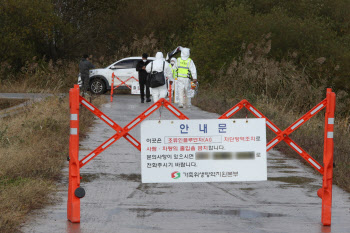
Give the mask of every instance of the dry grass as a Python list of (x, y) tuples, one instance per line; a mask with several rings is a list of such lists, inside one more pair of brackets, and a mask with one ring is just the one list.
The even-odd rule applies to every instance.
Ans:
[[(19, 224), (23, 222), (27, 213), (34, 209), (40, 208), (51, 201), (50, 196), (55, 190), (55, 184), (62, 176), (61, 170), (65, 163), (68, 153), (69, 131), (69, 112), (68, 97), (63, 98), (57, 97), (51, 97), (46, 100), (28, 107), (24, 113), (10, 118), (0, 119), (0, 213), (0, 232), (13, 232), (18, 230)], [(80, 132), (82, 138), (92, 123), (94, 118), (92, 114), (86, 114), (88, 110), (82, 109)], [(105, 100), (103, 97), (94, 100), (94, 104), (99, 105)]]
[(0, 110), (1, 110), (12, 107), (19, 104), (23, 103), (27, 100), (17, 99), (0, 99)]
[(21, 68), (21, 71), (16, 73), (11, 72), (11, 67), (8, 67), (5, 63), (0, 65), (0, 92), (7, 93), (50, 93), (67, 92), (72, 85), (77, 82), (78, 72), (79, 74), (78, 63), (59, 60), (55, 62), (51, 61), (45, 61), (45, 58), (40, 60), (35, 57), (30, 61), (27, 61), (25, 66)]
[[(256, 107), (282, 130), (286, 128), (313, 107), (324, 99), (326, 95), (326, 85), (320, 81), (311, 81), (307, 75), (302, 71), (297, 70), (290, 62), (284, 61), (278, 62), (268, 58), (269, 46), (269, 41), (265, 41), (264, 43), (256, 45), (249, 45), (246, 51), (242, 57), (233, 61), (226, 71), (217, 72), (217, 79), (215, 83), (202, 85), (199, 94), (194, 98), (193, 103), (205, 110), (222, 114), (241, 100), (246, 99)], [(334, 173), (334, 183), (344, 189), (350, 192), (350, 182), (349, 178), (350, 170), (350, 119), (349, 115), (350, 97), (348, 93), (342, 91), (337, 93), (337, 103), (335, 127), (335, 145), (334, 160), (335, 164)], [(323, 163), (324, 110), (292, 134), (291, 138), (295, 141), (321, 164)], [(285, 144), (285, 143), (281, 143), (276, 147), (289, 155), (298, 157), (300, 156)], [(247, 113), (244, 109), (234, 117), (245, 117)], [(272, 139), (275, 135), (268, 130), (268, 139)], [(248, 113), (248, 117), (254, 117), (254, 116)]]

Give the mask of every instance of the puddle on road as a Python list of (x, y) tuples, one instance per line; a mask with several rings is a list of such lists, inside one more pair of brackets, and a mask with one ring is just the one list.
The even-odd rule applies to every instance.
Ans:
[(287, 158), (273, 157), (268, 157), (268, 160), (271, 161), (279, 160), (283, 160), (284, 161), (289, 159)]
[(131, 174), (123, 174), (117, 175), (117, 177), (124, 180), (137, 182), (141, 182), (141, 174), (137, 174), (133, 173)]
[(251, 210), (240, 209), (226, 210), (209, 210), (205, 209), (197, 210), (173, 209), (150, 208), (130, 208), (129, 210), (133, 212), (137, 212), (137, 217), (144, 218), (144, 217), (148, 217), (154, 214), (154, 213), (179, 212), (192, 212), (200, 214), (221, 215), (233, 216), (237, 216), (244, 219), (252, 219), (259, 218), (282, 217), (287, 215), (275, 213), (269, 213), (259, 212)]
[(211, 214), (220, 215), (231, 215), (238, 216), (241, 218), (247, 219), (251, 219), (263, 217), (280, 217), (285, 216), (284, 214), (272, 213), (256, 212), (258, 211), (249, 210), (241, 209), (243, 210), (237, 209), (233, 210), (203, 210), (197, 213)]
[(82, 176), (81, 182), (91, 182), (102, 177), (105, 178), (111, 175), (112, 174), (104, 173), (81, 173), (81, 178)]
[(160, 185), (158, 184), (143, 184), (141, 183), (136, 189), (150, 195), (161, 195), (167, 192), (163, 191), (162, 191), (157, 188), (162, 188), (158, 186)]
[(279, 160), (275, 159), (273, 160), (269, 160), (269, 162), (271, 162), (273, 164), (283, 164), (287, 162), (286, 160), (281, 160), (277, 159)]
[(282, 166), (284, 165), (280, 166), (270, 166), (272, 165), (268, 166), (268, 168), (277, 169), (300, 169), (300, 168), (293, 166), (288, 166), (290, 165)]
[(82, 180), (81, 178), (81, 182), (90, 182), (100, 177), (100, 174), (90, 173), (83, 173), (82, 175), (81, 173)]
[(283, 170), (278, 172), (283, 173), (298, 173), (298, 171), (288, 170), (283, 171), (285, 170)]
[(141, 176), (142, 175), (133, 173), (131, 174), (120, 174), (118, 175), (106, 173), (82, 173), (81, 176), (82, 177), (81, 181), (84, 182), (90, 182), (96, 179), (103, 177), (104, 179), (111, 180), (115, 180), (120, 179), (128, 181), (138, 182), (141, 183)]
[(295, 176), (291, 176), (287, 177), (268, 177), (268, 180), (271, 181), (278, 181), (291, 184), (304, 184), (309, 183), (315, 181), (315, 179), (311, 178)]
[(317, 192), (322, 186), (322, 180), (320, 180), (320, 184), (318, 185), (308, 185), (307, 187), (310, 191), (312, 194), (308, 195), (309, 196), (313, 197), (314, 192)]
[(240, 188), (240, 190), (247, 191), (252, 191), (256, 189), (254, 188)]

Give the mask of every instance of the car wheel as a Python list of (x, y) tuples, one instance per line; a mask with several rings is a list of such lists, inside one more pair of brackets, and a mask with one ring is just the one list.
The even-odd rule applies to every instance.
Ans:
[(97, 94), (98, 95), (102, 94), (106, 92), (106, 86), (104, 82), (105, 81), (103, 81), (99, 79), (95, 79), (91, 82), (90, 86), (90, 90), (93, 94)]

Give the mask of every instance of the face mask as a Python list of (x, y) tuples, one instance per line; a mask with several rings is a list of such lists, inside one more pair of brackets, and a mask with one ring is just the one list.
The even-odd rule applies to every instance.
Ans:
[(146, 62), (148, 60), (144, 60), (143, 58), (143, 62)]

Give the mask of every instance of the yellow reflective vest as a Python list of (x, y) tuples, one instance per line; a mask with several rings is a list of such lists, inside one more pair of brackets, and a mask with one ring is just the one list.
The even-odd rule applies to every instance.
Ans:
[(176, 69), (174, 69), (174, 68), (170, 63), (169, 65), (172, 71), (172, 75), (175, 80), (177, 80), (176, 73)]
[(177, 77), (188, 78), (189, 76), (189, 68), (191, 60), (191, 58), (185, 59), (187, 60), (182, 60), (180, 56), (177, 60), (177, 68), (178, 66), (177, 73)]

